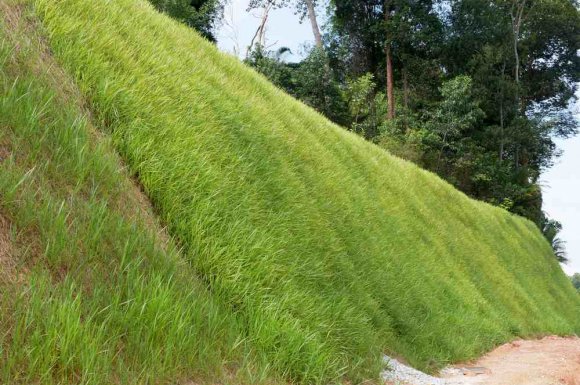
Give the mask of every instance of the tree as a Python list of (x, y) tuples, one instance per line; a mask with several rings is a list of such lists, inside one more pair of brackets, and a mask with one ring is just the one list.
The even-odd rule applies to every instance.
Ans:
[(515, 58), (514, 71), (515, 75), (514, 75), (516, 84), (519, 86), (520, 80), (519, 72), (520, 72), (519, 46), (520, 35), (524, 18), (524, 13), (526, 9), (530, 4), (532, 0), (511, 0), (510, 13), (511, 24), (512, 30), (513, 40), (514, 60)]
[(441, 92), (442, 100), (431, 116), (428, 124), (432, 132), (436, 133), (440, 141), (439, 146), (437, 159), (438, 165), (445, 159), (452, 162), (456, 157), (458, 152), (461, 139), (465, 137), (467, 131), (471, 130), (484, 115), (483, 111), (479, 107), (478, 102), (473, 95), (472, 86), (472, 79), (466, 75), (461, 75), (444, 83), (441, 88)]
[(388, 112), (387, 117), (392, 120), (395, 116), (395, 108), (394, 89), (393, 70), (391, 48), (392, 43), (390, 37), (389, 30), (391, 19), (391, 15), (393, 3), (392, 0), (383, 0), (383, 13), (385, 33), (384, 45), (385, 55), (386, 77), (386, 86), (387, 94)]
[(580, 273), (575, 273), (570, 277), (573, 285), (578, 291), (580, 294)]
[(551, 245), (554, 252), (555, 257), (560, 263), (564, 263), (568, 262), (567, 255), (565, 248), (565, 242), (560, 238), (558, 236), (562, 229), (561, 223), (557, 221), (544, 216), (542, 225), (542, 232), (547, 240)]
[(214, 34), (214, 27), (221, 17), (223, 13), (223, 4), (218, 0), (149, 0), (158, 10), (167, 14), (173, 18), (180, 21), (189, 26), (195, 29), (203, 36), (212, 42), (216, 41)]
[(296, 14), (298, 14), (301, 22), (306, 18), (308, 18), (310, 23), (315, 41), (315, 44), (318, 49), (323, 49), (323, 45), (322, 36), (318, 22), (316, 12), (317, 0), (250, 0), (248, 7), (248, 10), (258, 8), (281, 8), (290, 6), (294, 7)]
[(455, 0), (452, 4), (446, 36), (450, 37), (441, 60), (449, 75), (469, 74), (474, 82), (474, 88), (486, 117), (474, 136), (481, 151), (487, 153), (492, 151), (497, 154), (497, 162), (491, 157), (484, 156), (489, 182), (472, 184), (468, 194), (505, 207), (516, 213), (526, 216), (541, 226), (541, 190), (538, 184), (540, 173), (551, 165), (557, 154), (553, 136), (567, 137), (576, 134), (575, 121), (566, 108), (580, 78), (580, 62), (576, 53), (580, 47), (580, 14), (573, 0)]
[(350, 124), (350, 118), (348, 114), (348, 108), (344, 99), (344, 95), (339, 84), (328, 66), (327, 58), (324, 52), (316, 48), (312, 49), (304, 60), (298, 63), (286, 63), (281, 59), (285, 53), (289, 52), (289, 48), (282, 48), (275, 52), (264, 51), (259, 45), (248, 57), (245, 62), (266, 76), (275, 84), (290, 94), (317, 110), (336, 123), (346, 125)]
[[(332, 19), (334, 39), (341, 41), (341, 46), (346, 46), (348, 51), (346, 59), (349, 63), (351, 75), (359, 76), (368, 72), (373, 74), (378, 84), (383, 86), (387, 96), (388, 119), (394, 119), (396, 112), (396, 82), (403, 82), (404, 104), (408, 105), (410, 101), (410, 90), (415, 86), (422, 89), (423, 84), (433, 84), (430, 80), (424, 82), (426, 75), (438, 77), (440, 67), (434, 63), (435, 53), (442, 42), (442, 21), (437, 16), (433, 0), (332, 0), (334, 12)], [(435, 92), (439, 84), (434, 84)]]
[[(324, 55), (310, 54), (306, 60), (295, 65), (273, 61), (263, 68), (276, 83), (330, 118), (393, 152), (437, 173), (470, 196), (499, 206), (530, 219), (541, 228), (545, 217), (542, 211), (542, 193), (539, 179), (542, 172), (551, 166), (558, 153), (553, 137), (568, 137), (576, 134), (577, 122), (567, 108), (580, 80), (580, 13), (575, 0), (329, 0), (330, 27), (324, 38)], [(304, 20), (311, 8), (305, 0), (254, 0), (253, 4), (293, 5)]]
[(264, 2), (262, 9), (262, 14), (260, 17), (260, 23), (258, 27), (247, 48), (246, 54), (246, 58), (248, 58), (252, 52), (256, 52), (259, 56), (266, 47), (265, 46), (266, 39), (265, 36), (267, 22), (269, 17), (269, 13), (273, 6), (273, 2)]

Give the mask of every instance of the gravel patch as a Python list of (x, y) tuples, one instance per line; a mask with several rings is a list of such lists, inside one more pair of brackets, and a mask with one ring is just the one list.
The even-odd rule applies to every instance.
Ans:
[(451, 385), (452, 383), (446, 380), (428, 375), (422, 372), (403, 364), (395, 359), (384, 355), (383, 361), (387, 364), (388, 368), (380, 374), (384, 380), (395, 385)]

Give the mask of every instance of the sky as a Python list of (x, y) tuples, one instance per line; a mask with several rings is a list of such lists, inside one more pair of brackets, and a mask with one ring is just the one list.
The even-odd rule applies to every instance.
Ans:
[[(258, 27), (261, 17), (261, 12), (257, 10), (246, 12), (249, 0), (231, 0), (226, 6), (224, 12), (224, 20), (217, 34), (218, 45), (221, 50), (234, 54), (241, 57), (245, 56), (247, 48)], [(301, 57), (302, 47), (306, 44), (312, 45), (314, 40), (310, 25), (307, 21), (301, 24), (297, 15), (295, 15), (292, 9), (286, 8), (272, 10), (269, 15), (266, 31), (266, 46), (268, 50), (275, 50), (281, 47), (288, 47), (293, 54), (284, 60), (295, 60)], [(325, 12), (318, 12), (321, 16)]]
[(568, 255), (569, 263), (562, 266), (567, 274), (580, 273), (580, 136), (571, 139), (563, 140), (557, 140), (558, 147), (564, 151), (563, 155), (555, 166), (546, 172), (541, 178), (545, 211), (553, 218), (561, 222), (563, 226), (560, 236), (566, 243), (566, 248)]
[[(544, 210), (553, 218), (561, 222), (563, 227), (560, 237), (566, 242), (569, 264), (561, 266), (567, 274), (580, 273), (580, 136), (565, 140), (556, 140), (558, 147), (563, 151), (563, 155), (558, 160), (555, 166), (544, 173), (541, 179), (544, 203)], [(217, 34), (218, 44), (221, 50), (244, 57), (248, 46), (259, 24), (261, 15), (259, 11), (246, 12), (249, 0), (233, 0), (226, 6), (224, 22)], [(313, 45), (312, 30), (307, 22), (300, 24), (298, 18), (291, 9), (278, 9), (270, 12), (269, 19), (267, 26), (266, 45), (270, 51), (282, 47), (289, 47), (294, 54), (284, 58), (288, 60), (298, 60), (302, 55), (304, 45)], [(573, 107), (580, 120), (580, 102)], [(319, 16), (323, 16), (323, 12), (319, 11)]]

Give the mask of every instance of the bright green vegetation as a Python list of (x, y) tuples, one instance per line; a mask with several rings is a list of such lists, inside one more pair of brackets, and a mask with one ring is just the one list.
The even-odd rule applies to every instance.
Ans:
[[(552, 233), (561, 231), (561, 225), (542, 210), (541, 176), (558, 156), (555, 138), (567, 138), (576, 135), (579, 123), (568, 106), (580, 83), (580, 9), (576, 0), (448, 0), (442, 8), (442, 0), (327, 0), (322, 3), (329, 4), (324, 20), (324, 40), (298, 63), (286, 63), (283, 51), (269, 51), (255, 44), (246, 62), (277, 85), (334, 121), (395, 154), (435, 173), (469, 196), (495, 205), (532, 220), (553, 243), (557, 258), (562, 258), (563, 246)], [(307, 18), (315, 32), (317, 28), (315, 11), (309, 11), (308, 3), (321, 3), (315, 0), (250, 0), (250, 6), (266, 11), (266, 4), (294, 8), (297, 18)], [(280, 39), (283, 45), (293, 40), (292, 30)]]
[[(158, 224), (138, 189), (130, 180), (109, 140), (95, 131), (87, 114), (79, 107), (82, 101), (70, 80), (47, 54), (26, 8), (11, 6), (0, 0), (0, 21), (0, 232), (0, 310), (0, 384), (131, 384), (174, 383), (179, 380), (230, 377), (256, 383), (261, 372), (256, 367), (249, 371), (251, 351), (242, 340), (240, 326), (209, 294)], [(3, 248), (6, 223), (10, 223), (11, 250)], [(235, 359), (240, 373), (228, 366)]]
[[(11, 222), (19, 261), (30, 268), (22, 282), (9, 285), (13, 294), (2, 296), (0, 319), (0, 380), (19, 383), (173, 383), (191, 378), (253, 383), (283, 379), (306, 383), (328, 383), (346, 378), (356, 381), (377, 378), (382, 352), (396, 352), (420, 368), (433, 369), (449, 361), (469, 358), (515, 336), (580, 332), (580, 298), (560, 269), (547, 242), (532, 223), (465, 196), (437, 177), (397, 158), (334, 125), (286, 95), (233, 58), (225, 56), (191, 30), (158, 13), (142, 0), (37, 0), (23, 9), (30, 14), (27, 30), (19, 32), (5, 22), (3, 30), (0, 118), (0, 141), (13, 155), (0, 163), (1, 214)], [(159, 217), (176, 243), (159, 235), (160, 227), (115, 155), (114, 147), (137, 177)], [(58, 62), (75, 80), (70, 81), (31, 35), (39, 28), (46, 37)]]

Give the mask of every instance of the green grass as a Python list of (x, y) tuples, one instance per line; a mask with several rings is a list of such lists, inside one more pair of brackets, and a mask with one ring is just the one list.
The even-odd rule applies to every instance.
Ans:
[[(1, 213), (10, 220), (22, 263), (30, 269), (25, 282), (13, 286), (14, 295), (4, 296), (0, 316), (1, 376), (22, 383), (171, 383), (186, 378), (252, 383), (282, 379), (310, 384), (377, 378), (383, 352), (400, 354), (420, 369), (435, 369), (450, 361), (469, 359), (512, 337), (580, 332), (580, 299), (554, 259), (550, 247), (532, 223), (494, 207), (471, 200), (434, 175), (397, 158), (334, 125), (273, 86), (233, 58), (223, 54), (186, 27), (156, 12), (143, 0), (29, 0), (26, 9), (39, 36), (46, 38), (60, 65), (74, 78), (69, 88), (81, 90), (60, 95), (63, 81), (53, 81), (54, 73), (39, 77), (38, 68), (54, 68), (33, 45), (18, 54), (31, 31), (3, 39), (0, 127), (0, 142), (10, 145), (13, 156), (0, 164)], [(175, 241), (162, 239), (158, 221), (143, 206), (113, 147), (140, 181), (159, 218)]]
[(70, 80), (47, 55), (27, 7), (9, 6), (1, 0), (0, 9), (8, 17), (23, 11), (17, 27), (0, 22), (0, 148), (11, 155), (0, 161), (0, 215), (10, 223), (13, 247), (10, 257), (16, 261), (13, 271), (5, 271), (0, 264), (0, 384), (175, 384), (179, 381), (213, 379), (253, 383), (262, 381), (267, 371), (266, 365), (261, 366), (244, 339), (241, 327), (235, 316), (215, 301), (160, 226), (128, 175), (108, 139), (94, 131), (89, 114), (81, 108), (82, 101)]

